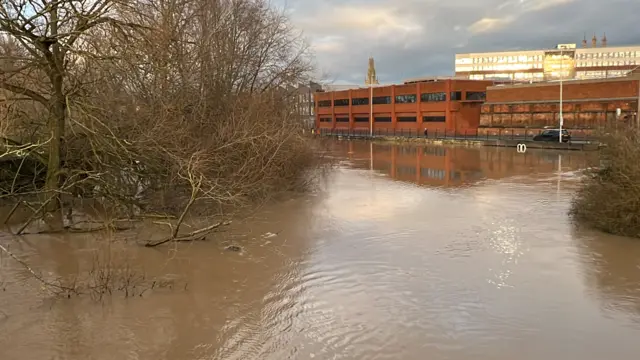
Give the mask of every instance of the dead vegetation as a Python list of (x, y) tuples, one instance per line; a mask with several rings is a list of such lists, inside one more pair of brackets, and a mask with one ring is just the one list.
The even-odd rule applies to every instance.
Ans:
[[(101, 301), (108, 297), (115, 295), (126, 298), (135, 297), (141, 297), (153, 291), (174, 290), (180, 290), (187, 289), (187, 284), (178, 277), (159, 276), (149, 276), (145, 269), (141, 266), (126, 243), (117, 239), (112, 232), (99, 233), (100, 241), (95, 241), (95, 248), (89, 249), (81, 256), (72, 260), (78, 267), (76, 272), (56, 276), (53, 272), (36, 270), (24, 259), (14, 254), (9, 247), (10, 243), (0, 244), (0, 269), (2, 268), (3, 260), (7, 259), (14, 264), (18, 264), (17, 273), (21, 270), (28, 274), (30, 278), (38, 284), (38, 288), (47, 296), (68, 298), (85, 295), (96, 301)], [(7, 284), (0, 281), (0, 292)]]
[(600, 139), (603, 146), (601, 153), (601, 167), (588, 170), (580, 188), (573, 200), (570, 213), (575, 220), (599, 230), (613, 234), (640, 238), (640, 160), (640, 134), (636, 128), (624, 127), (624, 128), (603, 130)]
[(7, 0), (0, 7), (0, 24), (2, 51), (0, 74), (2, 161), (5, 166), (0, 180), (0, 199), (38, 196), (53, 231), (64, 230), (63, 208), (83, 199), (98, 199), (111, 214), (133, 217), (142, 213), (159, 212), (179, 216), (171, 237), (177, 237), (178, 225), (195, 204), (208, 203), (207, 209), (243, 205), (266, 198), (276, 192), (301, 186), (314, 157), (293, 111), (293, 96), (288, 87), (304, 80), (310, 69), (306, 46), (282, 12), (269, 7), (268, 2), (260, 0), (140, 0), (130, 1), (108, 0)]
[[(2, 221), (7, 223), (17, 208), (30, 204), (32, 215), (12, 232), (25, 235), (32, 224), (44, 220), (48, 232), (71, 231), (119, 230), (123, 228), (97, 218), (93, 227), (86, 228), (73, 221), (74, 206), (90, 200), (98, 203), (105, 217), (135, 221), (157, 213), (169, 227), (166, 239), (146, 242), (151, 247), (174, 241), (195, 241), (229, 222), (225, 210), (262, 201), (279, 192), (306, 187), (315, 159), (295, 112), (295, 96), (290, 87), (306, 81), (311, 69), (307, 47), (282, 10), (275, 9), (265, 0), (5, 0), (0, 5), (0, 202), (17, 204)], [(183, 233), (184, 221), (197, 215), (217, 219), (212, 223)], [(14, 258), (7, 248), (0, 249)]]

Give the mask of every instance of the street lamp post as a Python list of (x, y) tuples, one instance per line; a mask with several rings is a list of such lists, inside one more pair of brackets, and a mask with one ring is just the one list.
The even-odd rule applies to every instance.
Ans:
[(563, 63), (564, 65), (563, 56), (563, 52), (561, 48), (560, 54), (561, 58), (560, 67), (560, 92), (559, 107), (560, 105), (559, 114), (559, 143), (562, 143), (562, 138), (563, 138), (562, 134), (563, 122)]
[(373, 84), (371, 83), (369, 84), (370, 90), (370, 97), (369, 101), (370, 105), (370, 114), (369, 118), (370, 128), (370, 136), (372, 139), (373, 135), (373, 90)]

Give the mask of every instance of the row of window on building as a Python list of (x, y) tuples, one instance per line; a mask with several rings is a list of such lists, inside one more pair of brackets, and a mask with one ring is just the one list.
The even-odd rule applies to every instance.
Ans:
[(602, 70), (600, 71), (578, 71), (576, 74), (576, 78), (581, 79), (595, 79), (615, 77), (620, 77), (624, 76), (629, 72), (626, 70), (610, 70), (606, 71)]
[[(512, 64), (535, 63), (541, 63), (544, 57), (543, 53), (535, 55), (502, 55), (478, 57), (456, 59), (456, 64), (504, 64), (508, 63)], [(583, 53), (578, 50), (575, 54), (575, 58), (584, 60), (591, 59), (624, 58), (640, 58), (640, 51), (617, 51), (597, 52)]]
[[(474, 80), (502, 80), (506, 79), (517, 80), (529, 80), (536, 81), (543, 80), (546, 75), (542, 72), (537, 72), (533, 73), (529, 72), (517, 72), (513, 73), (503, 73), (481, 74), (473, 74), (469, 76), (469, 79)], [(629, 70), (598, 70), (596, 71), (577, 71), (575, 74), (575, 78), (580, 79), (588, 79), (617, 77), (626, 76)], [(550, 72), (546, 74), (552, 78), (560, 78), (560, 72)], [(562, 78), (571, 78), (574, 76), (567, 70), (562, 73)]]
[(456, 66), (455, 71), (458, 72), (483, 71), (513, 71), (533, 69), (543, 69), (543, 63), (533, 63), (531, 64), (515, 64), (493, 65), (467, 66)]
[(502, 73), (480, 74), (474, 74), (469, 76), (469, 79), (474, 80), (503, 80), (507, 79), (514, 80), (529, 80), (538, 81), (544, 78), (544, 72), (537, 72), (533, 73), (527, 72), (517, 72), (515, 73)]
[(543, 58), (542, 54), (538, 55), (508, 55), (498, 56), (476, 57), (472, 58), (471, 61), (461, 61), (464, 59), (459, 59), (455, 62), (460, 63), (471, 63), (475, 64), (496, 63), (512, 63), (541, 62)]
[[(423, 122), (439, 122), (443, 123), (447, 121), (445, 116), (432, 116), (423, 116), (422, 118)], [(396, 120), (399, 122), (417, 122), (417, 116), (398, 116)], [(388, 123), (392, 122), (392, 118), (388, 116), (374, 116), (374, 122), (381, 123)], [(360, 116), (356, 115), (354, 118), (354, 122), (363, 123), (361, 122), (369, 123), (369, 116)], [(340, 123), (349, 123), (349, 117), (337, 115), (335, 118), (335, 122)], [(332, 123), (332, 116), (323, 116), (318, 120), (323, 123)]]
[[(377, 105), (397, 103), (396, 104), (416, 103), (418, 99), (416, 94), (406, 94), (404, 95), (398, 95), (393, 98), (390, 96), (377, 96), (372, 98), (372, 104)], [(442, 102), (447, 101), (447, 94), (444, 92), (436, 92), (432, 93), (423, 93), (420, 97), (421, 102)], [(464, 93), (466, 94), (465, 100), (478, 100), (482, 101), (486, 99), (486, 92), (482, 91), (468, 91)], [(369, 98), (351, 98), (351, 105), (369, 105)], [(453, 91), (449, 96), (451, 101), (462, 101), (462, 91)], [(349, 106), (349, 99), (335, 99), (333, 102), (333, 106), (338, 107), (345, 106)], [(318, 107), (331, 107), (332, 103), (331, 100), (318, 100)]]
[(640, 60), (628, 60), (606, 61), (579, 61), (575, 64), (579, 67), (589, 67), (612, 66), (619, 66), (640, 65)]
[[(515, 64), (493, 65), (469, 66), (456, 66), (455, 72), (485, 71), (512, 71), (536, 69), (543, 69), (544, 65), (541, 63), (534, 63), (530, 64)], [(628, 60), (605, 61), (576, 61), (576, 67), (599, 67), (622, 66), (629, 66), (640, 65), (640, 59), (626, 59)], [(569, 68), (574, 65), (567, 61), (563, 67)]]
[(592, 59), (615, 58), (640, 58), (640, 51), (620, 51), (616, 52), (607, 52), (585, 53), (577, 53), (576, 56), (577, 59)]

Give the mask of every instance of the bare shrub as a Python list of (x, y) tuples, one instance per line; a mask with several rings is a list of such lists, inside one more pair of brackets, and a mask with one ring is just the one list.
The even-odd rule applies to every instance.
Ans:
[(592, 227), (609, 233), (626, 236), (640, 237), (640, 160), (640, 134), (635, 128), (626, 127), (617, 129), (610, 128), (602, 131), (600, 138), (603, 147), (601, 151), (601, 167), (588, 170), (581, 187), (575, 195), (571, 207), (570, 213), (575, 220)]
[(123, 248), (114, 248), (109, 241), (108, 245), (104, 246), (93, 251), (91, 262), (91, 267), (79, 290), (90, 295), (92, 299), (98, 301), (102, 300), (105, 296), (110, 296), (116, 293), (120, 293), (125, 297), (140, 296), (152, 285), (147, 280), (144, 270), (133, 265), (134, 261), (127, 250)]
[[(291, 26), (284, 13), (271, 7), (266, 0), (132, 0), (60, 0), (45, 6), (34, 0), (6, 0), (0, 8), (0, 30), (11, 43), (11, 62), (0, 71), (0, 88), (13, 95), (26, 97), (13, 104), (25, 114), (16, 125), (2, 127), (4, 140), (30, 148), (29, 155), (44, 167), (47, 175), (29, 174), (42, 180), (31, 182), (32, 188), (3, 185), (5, 193), (12, 196), (40, 192), (46, 213), (56, 213), (54, 230), (63, 228), (61, 206), (65, 198), (98, 198), (113, 216), (159, 211), (179, 215), (191, 210), (194, 203), (208, 205), (199, 208), (216, 214), (222, 206), (239, 206), (265, 199), (277, 192), (302, 187), (315, 158), (295, 113), (295, 99), (290, 87), (306, 80), (311, 69), (306, 44)], [(6, 184), (24, 176), (21, 168), (13, 170)], [(30, 126), (31, 119), (39, 119), (38, 126)]]
[(21, 254), (17, 254), (10, 250), (9, 243), (0, 243), (0, 291), (4, 290), (5, 285), (3, 276), (8, 269), (3, 260), (7, 259), (6, 265), (10, 263), (18, 264), (18, 268), (30, 274), (31, 278), (37, 282), (38, 286), (46, 296), (61, 297), (67, 298), (85, 295), (96, 301), (100, 301), (112, 296), (132, 297), (141, 296), (153, 290), (176, 289), (186, 288), (186, 283), (182, 284), (180, 278), (160, 275), (149, 276), (132, 251), (129, 244), (115, 237), (113, 232), (108, 231), (98, 234), (100, 241), (95, 242), (96, 247), (85, 252), (76, 259), (78, 263), (78, 271), (71, 274), (57, 275), (51, 271), (43, 271), (28, 264)]

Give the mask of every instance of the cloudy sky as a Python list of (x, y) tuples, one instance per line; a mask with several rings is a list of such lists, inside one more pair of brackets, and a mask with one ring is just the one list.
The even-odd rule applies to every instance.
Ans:
[(600, 39), (605, 31), (610, 45), (640, 44), (640, 0), (276, 0), (284, 4), (295, 25), (303, 31), (314, 51), (318, 68), (327, 82), (361, 84), (364, 80), (369, 55), (374, 56), (380, 83), (398, 82), (410, 77), (453, 74), (454, 53), (523, 49), (550, 48), (559, 43), (580, 43), (586, 31), (589, 41), (595, 32)]

